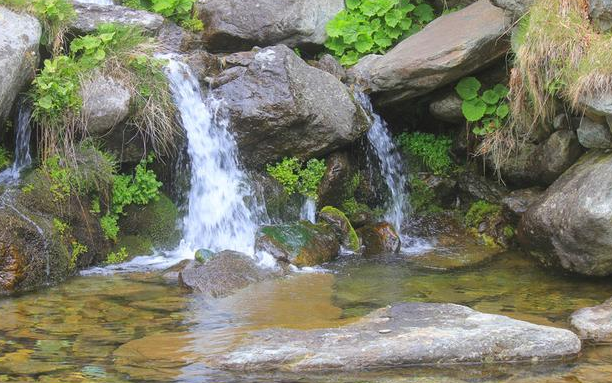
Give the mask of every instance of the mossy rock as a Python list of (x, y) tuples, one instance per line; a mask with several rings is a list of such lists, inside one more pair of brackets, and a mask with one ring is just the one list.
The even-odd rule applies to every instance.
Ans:
[(178, 218), (178, 210), (174, 203), (166, 196), (161, 194), (157, 201), (153, 201), (146, 205), (130, 205), (125, 210), (125, 215), (120, 218), (119, 224), (122, 235), (127, 235), (145, 237), (149, 239), (154, 247), (164, 249), (168, 249), (177, 245), (180, 239), (180, 232), (177, 227), (176, 223)]
[(341, 210), (331, 206), (324, 206), (319, 213), (319, 218), (324, 221), (335, 229), (340, 239), (343, 246), (351, 251), (356, 252), (360, 251), (360, 243), (359, 238), (349, 219), (347, 217)]
[(153, 253), (154, 246), (150, 238), (144, 236), (132, 235), (127, 235), (123, 236), (120, 236), (116, 244), (113, 249), (114, 252), (118, 251), (122, 248), (125, 248), (131, 259), (136, 256), (149, 255)]
[(290, 263), (299, 267), (319, 265), (331, 261), (338, 255), (340, 244), (333, 228), (326, 224), (313, 224), (306, 221), (302, 221), (297, 223), (264, 227), (260, 229), (256, 243), (256, 252), (263, 251), (268, 253), (278, 260)]
[(364, 255), (368, 256), (389, 253), (395, 253), (399, 251), (401, 245), (401, 241), (399, 236), (391, 224), (384, 222), (365, 226), (357, 230), (357, 232), (364, 246)]

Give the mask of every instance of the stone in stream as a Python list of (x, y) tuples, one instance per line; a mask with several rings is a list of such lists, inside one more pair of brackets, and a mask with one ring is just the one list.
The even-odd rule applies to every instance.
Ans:
[(421, 31), (405, 39), (384, 55), (370, 55), (363, 58), (349, 72), (349, 76), (364, 87), (368, 92), (373, 93), (377, 104), (383, 106), (409, 100), (441, 87), (484, 67), (505, 55), (509, 47), (506, 35), (511, 25), (511, 21), (505, 14), (503, 10), (494, 6), (487, 0), (481, 0), (465, 8), (440, 17), (429, 24)]
[(612, 274), (612, 196), (612, 154), (604, 151), (591, 150), (552, 184), (542, 196), (523, 215), (518, 228), (518, 239), (524, 249), (544, 263), (550, 265), (558, 265), (568, 270), (586, 275), (603, 276)]
[(581, 348), (581, 341), (572, 331), (537, 325), (503, 316), (482, 313), (463, 306), (452, 304), (418, 303), (402, 303), (374, 311), (356, 323), (341, 327), (307, 331), (286, 329), (272, 329), (255, 332), (228, 352), (211, 357), (211, 364), (220, 368), (232, 370), (274, 370), (298, 372), (309, 371), (340, 370), (346, 371), (431, 364), (439, 365), (463, 363), (479, 363), (554, 360), (578, 355)]
[(341, 238), (342, 246), (351, 251), (355, 252), (359, 252), (360, 248), (360, 240), (355, 230), (346, 215), (338, 209), (331, 206), (325, 206), (320, 211), (319, 216), (319, 220), (324, 221), (336, 230), (336, 235)]
[(247, 66), (235, 66), (225, 71), (212, 81), (214, 98), (223, 100), (237, 144), (245, 164), (252, 167), (259, 167), (287, 156), (296, 156), (302, 159), (322, 156), (351, 143), (359, 137), (370, 127), (364, 111), (356, 102), (349, 89), (332, 75), (307, 64), (290, 49), (282, 44), (256, 51), (252, 60), (246, 60)]
[(584, 308), (578, 310), (571, 315), (570, 320), (571, 326), (581, 339), (589, 340), (599, 343), (608, 343), (612, 342), (612, 298), (597, 306)]
[(164, 18), (157, 14), (149, 12), (116, 5), (103, 5), (74, 2), (74, 9), (77, 16), (70, 24), (70, 29), (77, 34), (85, 34), (93, 32), (100, 24), (110, 23), (141, 28), (146, 32), (150, 34), (157, 34), (162, 26)]
[(386, 253), (395, 253), (399, 251), (401, 245), (401, 241), (399, 236), (391, 224), (384, 222), (378, 222), (380, 223), (366, 225), (357, 229), (357, 233), (364, 247), (364, 256), (383, 254)]
[(262, 227), (258, 232), (255, 247), (256, 253), (265, 252), (271, 255), (276, 259), (283, 262), (287, 262), (299, 267), (319, 265), (331, 261), (336, 258), (340, 249), (340, 245), (338, 237), (335, 231), (330, 225), (321, 223), (313, 224), (307, 221), (301, 221), (293, 224), (286, 224)]
[(339, 12), (344, 9), (344, 0), (260, 0), (255, 3), (246, 3), (241, 0), (207, 0), (196, 2), (196, 8), (205, 26), (204, 35), (205, 45), (209, 50), (227, 52), (249, 49), (255, 46), (268, 46), (278, 44), (283, 44), (293, 47), (321, 46), (325, 41), (327, 36), (325, 29), (326, 24)]
[(184, 269), (179, 272), (178, 279), (179, 285), (193, 292), (206, 294), (216, 298), (225, 297), (233, 293), (254, 283), (275, 277), (280, 275), (280, 272), (268, 270), (259, 267), (253, 259), (245, 254), (233, 251), (222, 251), (209, 258), (206, 262), (192, 261), (184, 265)]
[(39, 61), (39, 46), (41, 35), (41, 25), (37, 19), (25, 13), (16, 13), (0, 5), (0, 66), (2, 70), (0, 74), (0, 127), (8, 116), (18, 94), (34, 77)]

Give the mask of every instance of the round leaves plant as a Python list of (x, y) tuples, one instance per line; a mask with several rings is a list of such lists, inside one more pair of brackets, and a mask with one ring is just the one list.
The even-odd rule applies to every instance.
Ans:
[(475, 125), (472, 130), (474, 134), (481, 136), (491, 133), (500, 127), (507, 117), (509, 113), (509, 107), (506, 100), (509, 90), (504, 84), (497, 84), (492, 88), (481, 92), (482, 84), (474, 77), (465, 77), (456, 85), (455, 90), (462, 100), (462, 112), (467, 121)]

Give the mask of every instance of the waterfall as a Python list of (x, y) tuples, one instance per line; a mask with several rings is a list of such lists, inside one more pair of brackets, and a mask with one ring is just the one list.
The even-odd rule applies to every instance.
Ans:
[(410, 210), (406, 188), (406, 177), (402, 159), (388, 129), (386, 122), (379, 115), (374, 112), (372, 104), (368, 96), (358, 92), (356, 97), (369, 115), (371, 119), (371, 126), (367, 134), (368, 140), (373, 149), (380, 167), (380, 170), (386, 185), (391, 195), (387, 203), (385, 219), (394, 226), (399, 234), (402, 230), (402, 225), (404, 218)]
[(104, 6), (110, 5), (114, 5), (114, 4), (113, 0), (75, 0), (76, 2), (84, 4), (92, 4)]
[(254, 254), (254, 243), (257, 226), (255, 215), (246, 205), (245, 199), (254, 200), (246, 175), (239, 165), (237, 157), (237, 147), (234, 139), (228, 130), (228, 120), (220, 115), (219, 108), (223, 102), (211, 98), (203, 99), (199, 84), (187, 65), (170, 59), (166, 72), (170, 83), (171, 91), (187, 136), (188, 153), (191, 161), (191, 189), (189, 194), (188, 211), (183, 223), (184, 231), (184, 238), (178, 251), (185, 257), (192, 257), (195, 251), (202, 248), (214, 251), (235, 250), (250, 254)]
[(0, 183), (12, 183), (19, 179), (21, 171), (30, 165), (32, 161), (30, 151), (30, 146), (31, 128), (30, 124), (31, 114), (31, 106), (26, 102), (22, 102), (19, 107), (14, 126), (15, 126), (15, 146), (14, 161), (11, 167), (0, 173)]
[(305, 197), (305, 199), (300, 211), (300, 220), (304, 220), (308, 221), (312, 223), (315, 223), (316, 219), (316, 201), (313, 199), (309, 197)]

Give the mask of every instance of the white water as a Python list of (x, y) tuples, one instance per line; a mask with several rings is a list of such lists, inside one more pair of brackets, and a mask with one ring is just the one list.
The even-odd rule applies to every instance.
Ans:
[(113, 0), (75, 0), (76, 2), (86, 4), (92, 4), (105, 6), (108, 5), (114, 5), (114, 4)]
[(313, 198), (306, 197), (300, 211), (300, 220), (305, 220), (315, 224), (316, 221), (316, 202)]
[(0, 183), (12, 183), (18, 180), (20, 175), (21, 171), (30, 166), (32, 161), (30, 151), (30, 146), (31, 128), (30, 124), (31, 114), (31, 107), (25, 102), (20, 105), (16, 119), (15, 124), (16, 135), (15, 140), (15, 146), (14, 161), (11, 167), (0, 173)]

